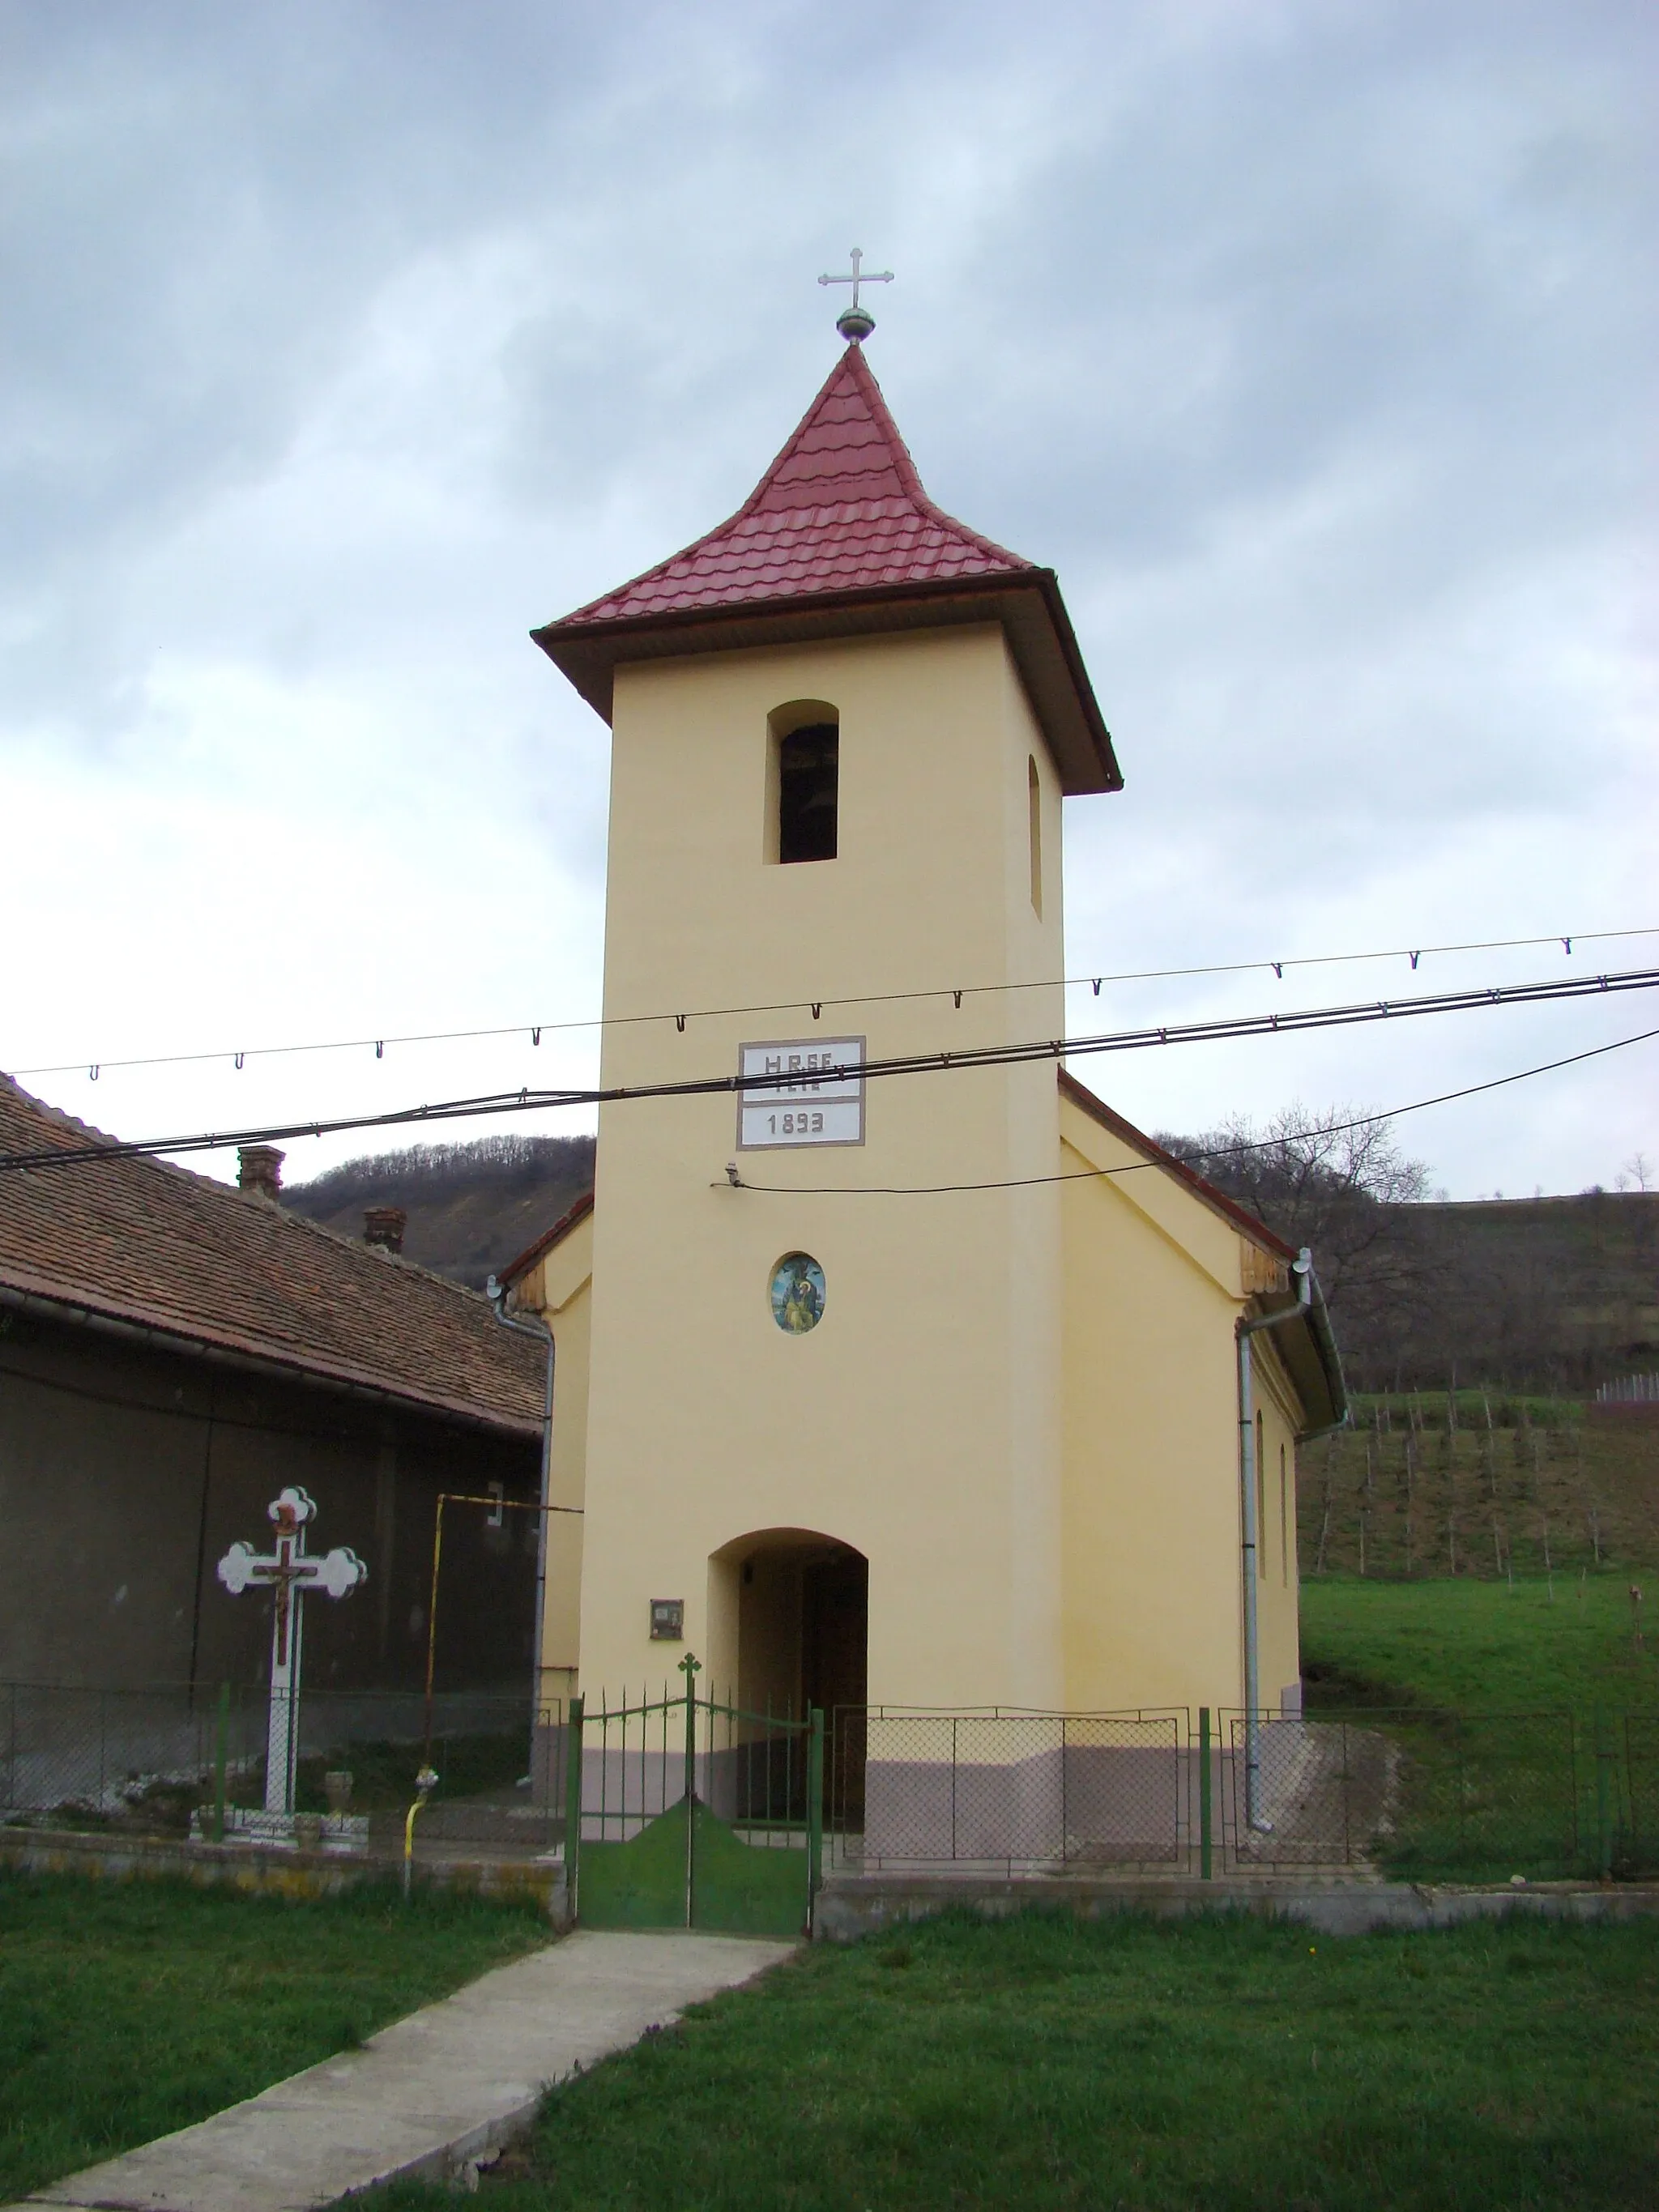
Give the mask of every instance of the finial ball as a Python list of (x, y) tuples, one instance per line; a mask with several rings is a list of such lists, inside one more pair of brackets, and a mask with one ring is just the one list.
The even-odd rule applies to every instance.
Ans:
[(874, 319), (861, 307), (849, 307), (838, 317), (836, 326), (839, 333), (849, 342), (860, 343), (872, 333), (875, 326)]

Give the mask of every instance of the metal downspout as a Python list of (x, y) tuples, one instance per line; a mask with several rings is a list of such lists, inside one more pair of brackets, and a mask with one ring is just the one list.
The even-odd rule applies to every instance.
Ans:
[(1237, 1325), (1237, 1367), (1243, 1539), (1242, 1548), (1246, 1733), (1245, 1814), (1248, 1826), (1264, 1833), (1269, 1825), (1261, 1818), (1259, 1638), (1257, 1583), (1260, 1534), (1256, 1509), (1256, 1476), (1251, 1337), (1257, 1332), (1306, 1315), (1312, 1301), (1313, 1277), (1310, 1249), (1304, 1246), (1292, 1267), (1297, 1293), (1294, 1305), (1252, 1319), (1241, 1318)]
[(511, 1317), (505, 1309), (510, 1286), (501, 1285), (493, 1273), (488, 1278), (487, 1292), (496, 1321), (509, 1330), (544, 1339), (547, 1354), (541, 1449), (536, 1592), (532, 1652), (532, 1681), (534, 1710), (539, 1715), (543, 1704), (543, 1666), (551, 1448), (556, 1348), (554, 1331), (544, 1317), (533, 1320)]

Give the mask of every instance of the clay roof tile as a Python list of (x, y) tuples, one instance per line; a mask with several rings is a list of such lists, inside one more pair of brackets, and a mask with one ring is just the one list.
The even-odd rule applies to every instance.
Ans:
[(635, 619), (654, 613), (738, 605), (763, 596), (894, 586), (945, 575), (1038, 573), (1031, 564), (957, 522), (928, 500), (904, 443), (858, 344), (848, 345), (801, 422), (738, 512), (695, 544), (547, 629)]
[[(104, 1162), (9, 1171), (0, 1177), (0, 1289), (214, 1347), (224, 1355), (375, 1390), (465, 1423), (527, 1433), (540, 1428), (546, 1356), (530, 1340), (499, 1327), (483, 1297), (401, 1258), (287, 1212), (280, 1204), (153, 1158), (124, 1156)], [(102, 1135), (0, 1076), (0, 1153), (68, 1150)]]
[(1054, 575), (957, 521), (930, 501), (859, 344), (848, 345), (804, 418), (738, 511), (695, 544), (532, 635), (592, 707), (611, 719), (615, 669), (623, 662), (674, 653), (949, 623), (1000, 621), (1068, 792), (1116, 790), (1122, 779)]

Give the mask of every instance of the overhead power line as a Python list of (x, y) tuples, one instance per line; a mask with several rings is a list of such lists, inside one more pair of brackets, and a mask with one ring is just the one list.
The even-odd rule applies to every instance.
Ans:
[[(1159, 1026), (1074, 1038), (913, 1054), (817, 1070), (817, 1079), (887, 1077), (1027, 1064), (1175, 1044), (1231, 1041), (1254, 1036), (1348, 1027), (1383, 1020), (1618, 994), (1659, 988), (1659, 968), (1425, 996)], [(0, 1171), (98, 1163), (126, 1157), (190, 1154), (239, 1146), (536, 1110), (616, 1103), (629, 1100), (735, 1094), (776, 1086), (776, 1075), (742, 1073), (640, 1085), (500, 1092), (374, 1115), (321, 1118), (173, 1138), (130, 1141), (109, 1139), (32, 1152), (0, 1154)]]
[(526, 1038), (538, 1047), (545, 1036), (672, 1024), (681, 1032), (692, 1022), (741, 1016), (807, 1012), (817, 1021), (824, 1010), (951, 1000), (958, 1009), (964, 1000), (1024, 992), (1089, 987), (1097, 998), (1107, 985), (1270, 972), (1279, 981), (1290, 969), (1404, 958), (1414, 973), (1423, 957), (1559, 945), (1570, 957), (1575, 945), (1659, 934), (1659, 926), (1608, 931), (1554, 933), (1542, 936), (1203, 964), (1013, 981), (921, 988), (534, 1023), (216, 1049), (111, 1059), (89, 1058), (12, 1069), (14, 1079), (87, 1073), (94, 1081), (105, 1072), (229, 1061), (238, 1071), (252, 1060), (372, 1049), (381, 1059), (387, 1048)]
[[(733, 1187), (769, 1194), (851, 1196), (942, 1195), (1034, 1187), (1078, 1180), (1112, 1179), (1164, 1166), (1161, 1160), (1145, 1160), (1112, 1168), (1072, 1170), (1053, 1175), (960, 1183), (915, 1186), (778, 1186), (750, 1182), (740, 1176)], [(1508, 1085), (1659, 1037), (1659, 1029), (1654, 1029), (1551, 1061), (1433, 1097), (1319, 1127), (1308, 1132), (1309, 1136), (1334, 1137)], [(1206, 1149), (1206, 1159), (1239, 1157), (1281, 1146), (1288, 1140), (1283, 1133)], [(1180, 1166), (1192, 1166), (1175, 1155)]]

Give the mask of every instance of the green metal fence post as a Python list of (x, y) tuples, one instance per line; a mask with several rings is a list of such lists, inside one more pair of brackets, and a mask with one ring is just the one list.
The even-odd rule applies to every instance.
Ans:
[(1200, 1760), (1199, 1789), (1200, 1878), (1206, 1881), (1212, 1880), (1212, 1737), (1210, 1707), (1201, 1705), (1199, 1711), (1199, 1741)]
[(225, 1680), (220, 1686), (216, 1728), (214, 1841), (222, 1843), (224, 1838), (227, 1792), (228, 1742), (230, 1701), (230, 1683)]
[(696, 1701), (695, 1692), (695, 1676), (701, 1664), (690, 1654), (680, 1663), (681, 1669), (686, 1674), (684, 1793), (689, 1808), (695, 1797)]
[(579, 1692), (570, 1698), (567, 1712), (567, 1757), (565, 1790), (564, 1852), (567, 1914), (573, 1923), (577, 1917), (581, 1828), (582, 1753), (584, 1698)]
[(685, 1677), (684, 1816), (685, 1823), (684, 1891), (684, 1926), (694, 1926), (696, 1910), (696, 1734), (697, 1705), (695, 1682), (702, 1664), (689, 1651), (678, 1664)]
[(1598, 1873), (1602, 1881), (1611, 1880), (1613, 1859), (1613, 1833), (1611, 1784), (1611, 1769), (1613, 1754), (1608, 1735), (1605, 1711), (1599, 1706), (1595, 1709), (1594, 1720), (1595, 1745)]
[(809, 1935), (812, 1930), (816, 1901), (822, 1877), (823, 1747), (823, 1714), (821, 1707), (811, 1706), (806, 1778), (808, 1886), (806, 1923)]

